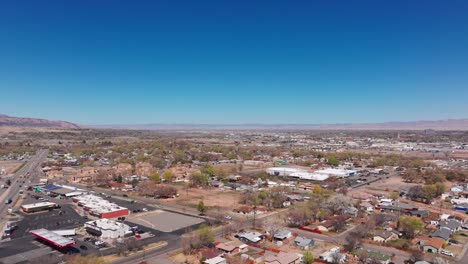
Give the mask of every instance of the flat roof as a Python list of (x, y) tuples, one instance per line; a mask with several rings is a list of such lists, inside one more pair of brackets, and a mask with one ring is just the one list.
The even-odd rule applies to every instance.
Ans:
[(54, 207), (58, 205), (56, 203), (48, 202), (38, 202), (40, 203), (27, 204), (20, 206), (25, 209), (29, 209), (41, 207), (48, 206), (52, 206)]
[(64, 237), (58, 234), (43, 228), (40, 229), (34, 230), (29, 231), (29, 233), (35, 236), (40, 239), (44, 240), (56, 246), (61, 248), (66, 247), (72, 245), (73, 245), (77, 242)]

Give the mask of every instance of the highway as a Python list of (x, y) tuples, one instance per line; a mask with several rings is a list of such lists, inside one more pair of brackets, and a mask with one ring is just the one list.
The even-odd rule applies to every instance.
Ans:
[[(6, 216), (10, 207), (13, 206), (19, 197), (19, 191), (21, 188), (25, 188), (29, 180), (35, 177), (39, 176), (39, 172), (34, 172), (35, 169), (47, 158), (48, 150), (42, 149), (37, 151), (37, 153), (27, 161), (22, 168), (21, 168), (10, 178), (11, 182), (11, 186), (2, 193), (0, 197), (0, 229), (2, 229), (5, 224)], [(5, 204), (6, 199), (12, 199), (12, 204)], [(23, 183), (24, 180), (27, 183)]]

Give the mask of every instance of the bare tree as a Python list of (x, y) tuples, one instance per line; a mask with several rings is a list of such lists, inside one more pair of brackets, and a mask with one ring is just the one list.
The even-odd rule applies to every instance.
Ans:
[(325, 206), (332, 214), (341, 214), (344, 209), (350, 206), (352, 206), (352, 203), (350, 199), (341, 194), (339, 194), (329, 198)]
[(343, 255), (342, 254), (338, 252), (335, 252), (330, 255), (331, 261), (332, 264), (340, 264), (343, 257)]

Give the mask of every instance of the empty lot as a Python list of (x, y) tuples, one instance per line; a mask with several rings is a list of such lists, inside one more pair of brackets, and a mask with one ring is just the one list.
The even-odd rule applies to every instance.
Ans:
[(204, 222), (204, 220), (199, 218), (165, 211), (158, 210), (153, 212), (133, 218), (131, 221), (163, 232), (172, 232), (181, 229), (193, 226)]

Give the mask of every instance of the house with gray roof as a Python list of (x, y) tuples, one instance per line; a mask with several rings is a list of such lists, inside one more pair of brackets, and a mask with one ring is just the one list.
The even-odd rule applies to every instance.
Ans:
[(294, 241), (294, 244), (299, 248), (302, 250), (307, 250), (309, 248), (314, 246), (314, 241), (311, 239), (303, 237), (297, 236)]
[(430, 234), (429, 233), (429, 237), (438, 237), (446, 241), (450, 238), (451, 232), (451, 231), (445, 228), (441, 228), (443, 229), (439, 229)]
[(440, 229), (445, 229), (450, 230), (451, 233), (453, 233), (457, 231), (461, 228), (461, 223), (453, 219), (449, 219), (451, 220), (444, 221), (440, 223)]

